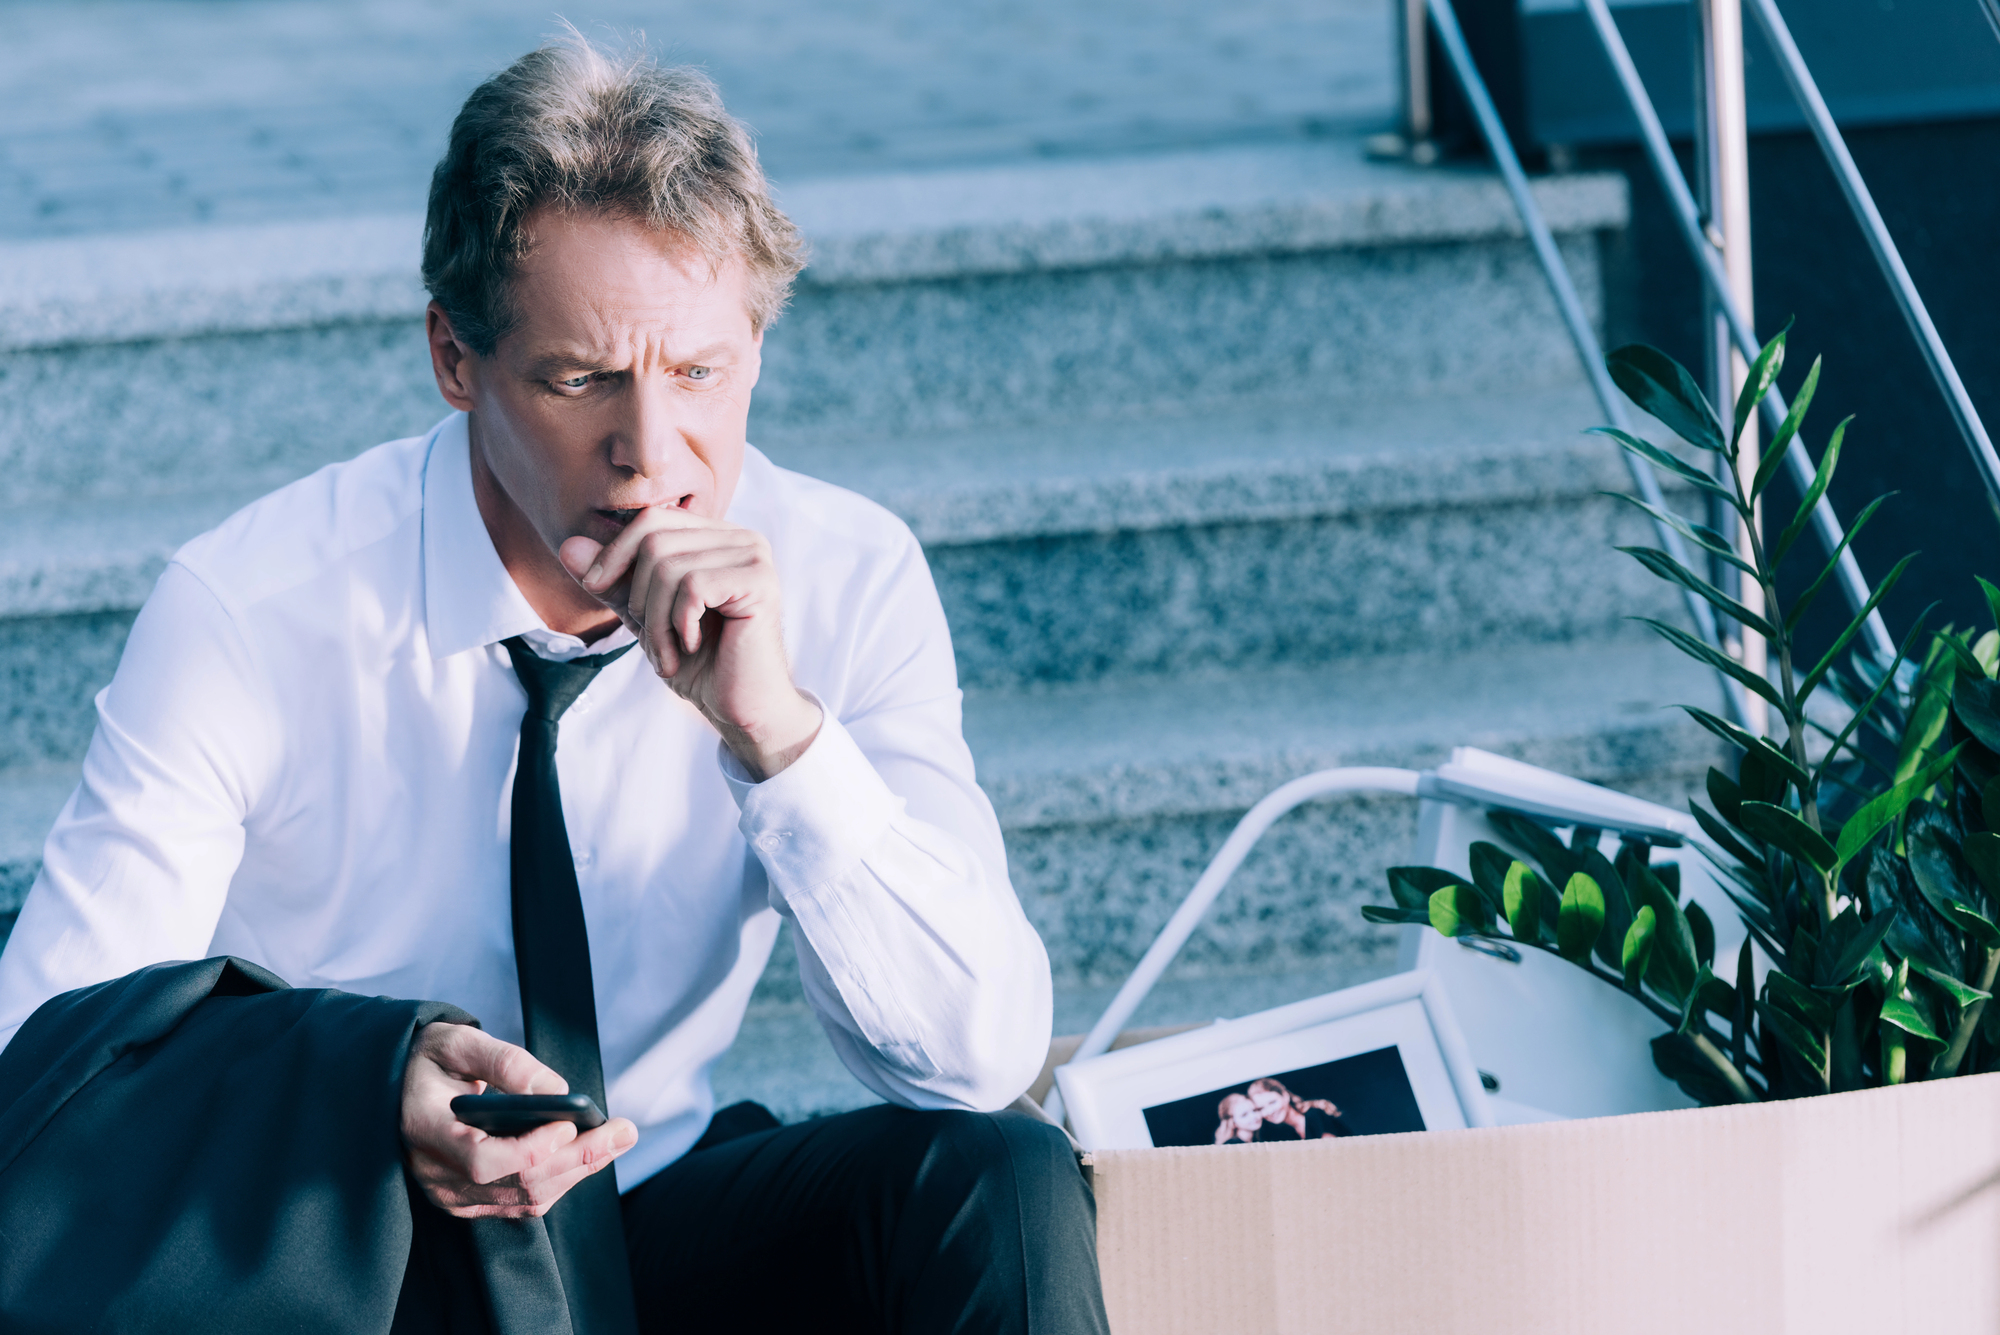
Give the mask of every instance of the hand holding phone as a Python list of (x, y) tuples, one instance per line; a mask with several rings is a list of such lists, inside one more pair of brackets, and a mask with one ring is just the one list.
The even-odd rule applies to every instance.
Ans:
[(602, 1126), (607, 1118), (589, 1096), (581, 1094), (519, 1094), (488, 1093), (456, 1096), (449, 1107), (456, 1118), (493, 1136), (509, 1138), (521, 1136), (551, 1122), (566, 1121), (574, 1123), (580, 1133)]

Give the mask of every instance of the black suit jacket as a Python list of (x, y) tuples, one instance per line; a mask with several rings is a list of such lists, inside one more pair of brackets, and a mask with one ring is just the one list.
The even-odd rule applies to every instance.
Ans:
[[(383, 1335), (395, 1328), (569, 1333), (572, 1327), (547, 1233), (540, 1220), (464, 1223), (428, 1205), (405, 1178), (400, 1137), (400, 1083), (412, 1035), (425, 1022), (477, 1022), (450, 1005), (290, 988), (274, 974), (239, 959), (218, 958), (151, 967), (55, 998), (36, 1011), (0, 1055), (0, 1328), (12, 1332), (325, 1332), (329, 1335)], [(420, 1291), (403, 1303), (406, 1271)]]

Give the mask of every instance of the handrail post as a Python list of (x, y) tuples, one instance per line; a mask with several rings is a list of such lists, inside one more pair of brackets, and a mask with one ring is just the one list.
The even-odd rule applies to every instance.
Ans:
[[(1698, 66), (1701, 96), (1697, 101), (1697, 171), (1702, 175), (1712, 241), (1718, 242), (1732, 300), (1754, 325), (1750, 192), (1741, 0), (1697, 0), (1703, 57)], [(1705, 291), (1704, 308), (1710, 311), (1711, 389), (1719, 405), (1732, 405), (1748, 376), (1748, 361), (1733, 345), (1725, 318)], [(1749, 670), (1765, 676), (1769, 647), (1762, 637), (1742, 626), (1725, 629), (1735, 657)], [(1755, 417), (1744, 425), (1737, 463), (1741, 487), (1748, 492), (1761, 458)], [(1753, 612), (1764, 612), (1762, 588), (1733, 571), (1724, 572), (1739, 600)], [(1732, 521), (1727, 529), (1745, 562), (1754, 560), (1750, 533), (1763, 520), (1761, 503), (1755, 507), (1750, 526)], [(1762, 736), (1768, 731), (1768, 706), (1761, 698), (1750, 699), (1750, 732)]]
[[(1720, 255), (1705, 231), (1697, 206), (1676, 161), (1662, 125), (1604, 0), (1581, 0), (1639, 126), (1645, 150), (1669, 202), (1671, 212), (1703, 280), (1728, 318), (1732, 339), (1747, 358), (1754, 358), (1760, 348), (1754, 329), (1734, 301)], [(1872, 596), (1828, 498), (1823, 495), (1813, 511), (1813, 527), (1827, 553), (1838, 552), (1836, 579), (1850, 608), (1858, 612)], [(1886, 667), (1896, 657), (1896, 648), (1878, 608), (1868, 613), (1862, 635), (1870, 654)], [(1808, 491), (1817, 469), (1797, 434), (1787, 447), (1785, 465), (1801, 493)], [(1775, 431), (1789, 410), (1775, 385), (1760, 403), (1767, 424)]]

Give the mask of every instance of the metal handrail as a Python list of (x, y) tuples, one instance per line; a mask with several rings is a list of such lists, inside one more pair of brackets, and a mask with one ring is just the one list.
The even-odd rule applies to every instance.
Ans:
[[(1634, 426), (1624, 399), (1609, 376), (1603, 353), (1563, 260), (1460, 29), (1450, 0), (1428, 0), (1429, 10), (1439, 38), (1524, 225), (1602, 411), (1613, 426), (1630, 433)], [(1652, 465), (1629, 451), (1621, 451), (1642, 500), (1660, 510), (1666, 506)], [(1688, 612), (1704, 642), (1720, 651), (1722, 647), (1712, 609), (1698, 594), (1683, 590)], [(1747, 725), (1751, 716), (1747, 694), (1741, 684), (1717, 669), (1729, 711), (1738, 724)], [(1679, 534), (1660, 520), (1653, 523), (1663, 549), (1685, 567), (1693, 564)]]
[[(1806, 115), (1821, 148), (1835, 174), (1941, 390), (1993, 503), (2000, 507), (2000, 458), (1934, 325), (1880, 213), (1774, 0), (1750, 0), (1752, 12), (1759, 19), (1792, 93)], [(1988, 0), (1987, 17), (2000, 24)]]
[[(1421, 776), (1417, 771), (1383, 767), (1344, 767), (1312, 773), (1284, 784), (1259, 801), (1240, 821), (1069, 1060), (1080, 1061), (1105, 1053), (1188, 940), (1208, 910), (1261, 837), (1277, 819), (1306, 802), (1338, 794), (1372, 792), (1418, 796)], [(1065, 1113), (1059, 1088), (1052, 1087), (1042, 1109), (1060, 1124)]]
[[(1732, 337), (1747, 362), (1753, 362), (1762, 347), (1731, 291), (1722, 259), (1703, 227), (1700, 211), (1673, 154), (1661, 121), (1604, 0), (1581, 0), (1640, 128), (1647, 156), (1669, 200), (1678, 227), (1710, 293), (1729, 323)], [(1840, 551), (1836, 578), (1852, 611), (1866, 606), (1871, 594), (1851, 547), (1843, 548), (1844, 532), (1828, 498), (1823, 495), (1813, 513), (1813, 527), (1827, 552)], [(1871, 653), (1885, 664), (1894, 660), (1896, 647), (1878, 610), (1870, 613), (1863, 633)], [(1802, 493), (1810, 488), (1816, 469), (1800, 438), (1795, 435), (1786, 452), (1785, 465)], [(1789, 412), (1788, 405), (1774, 385), (1759, 407), (1774, 434)]]

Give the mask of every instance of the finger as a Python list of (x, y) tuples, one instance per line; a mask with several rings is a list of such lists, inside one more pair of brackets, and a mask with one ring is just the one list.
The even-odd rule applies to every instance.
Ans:
[(651, 585), (643, 614), (647, 644), (657, 673), (663, 678), (671, 680), (680, 672), (682, 655), (673, 630), (672, 607), (678, 584), (659, 579)]
[(569, 1092), (564, 1078), (519, 1046), (505, 1042), (471, 1026), (452, 1025), (435, 1059), (440, 1066), (464, 1079), (485, 1082), (499, 1091), (529, 1094), (561, 1094)]
[(509, 1178), (531, 1174), (538, 1168), (560, 1160), (577, 1136), (576, 1126), (566, 1120), (545, 1124), (519, 1137), (484, 1136), (469, 1145), (465, 1161), (465, 1179), (471, 1183), (484, 1186)]
[(601, 549), (580, 580), (587, 590), (600, 596), (627, 574), (640, 549), (640, 545), (650, 534), (672, 530), (707, 530), (730, 529), (734, 526), (674, 507), (651, 507), (633, 518), (612, 542)]
[(581, 581), (602, 551), (602, 544), (586, 536), (578, 535), (566, 539), (558, 548), (559, 559), (572, 576)]
[(747, 530), (665, 528), (645, 534), (632, 565), (627, 596), (630, 607), (646, 607), (655, 583), (675, 584), (687, 570), (740, 564), (754, 540)]
[(531, 1197), (539, 1203), (551, 1204), (577, 1182), (607, 1167), (637, 1142), (636, 1128), (628, 1119), (616, 1118), (581, 1136), (573, 1143), (521, 1176), (521, 1183)]
[(702, 642), (701, 619), (719, 593), (715, 576), (709, 571), (693, 571), (682, 577), (669, 616), (671, 624), (687, 653), (698, 653)]

